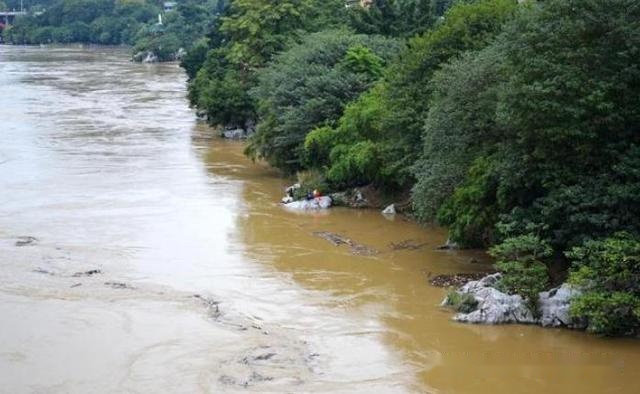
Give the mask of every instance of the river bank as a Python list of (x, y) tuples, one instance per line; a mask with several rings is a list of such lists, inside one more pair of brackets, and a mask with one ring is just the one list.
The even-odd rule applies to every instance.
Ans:
[[(209, 128), (197, 122), (184, 99), (184, 75), (175, 64), (142, 65), (129, 62), (126, 52), (106, 49), (1, 47), (0, 52), (0, 81), (6, 92), (0, 99), (0, 113), (6, 118), (0, 138), (0, 187), (8, 192), (0, 196), (0, 361), (0, 375), (6, 392), (238, 392), (440, 392), (445, 393), (634, 392), (634, 367), (640, 365), (638, 341), (603, 339), (565, 330), (547, 330), (521, 325), (481, 327), (450, 322), (451, 314), (438, 306), (447, 291), (427, 285), (428, 278), (458, 272), (484, 272), (483, 256), (473, 252), (435, 249), (446, 241), (446, 232), (438, 228), (424, 228), (400, 217), (386, 218), (378, 211), (337, 208), (324, 212), (301, 213), (284, 210), (278, 202), (287, 183), (274, 170), (245, 158), (242, 143), (214, 138)], [(332, 244), (327, 233), (340, 235), (346, 243)]]

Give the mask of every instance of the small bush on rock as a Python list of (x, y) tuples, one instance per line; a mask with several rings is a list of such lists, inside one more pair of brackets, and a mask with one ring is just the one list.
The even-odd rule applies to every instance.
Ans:
[(458, 312), (463, 313), (470, 313), (474, 311), (478, 306), (478, 302), (473, 295), (466, 293), (461, 293), (454, 290), (448, 293), (445, 303), (452, 308)]
[(549, 276), (544, 260), (552, 255), (552, 250), (548, 243), (535, 235), (529, 234), (506, 239), (503, 243), (490, 249), (490, 254), (497, 259), (496, 268), (503, 274), (496, 287), (501, 291), (510, 294), (518, 294), (523, 297), (534, 314), (537, 312), (537, 306), (538, 294), (549, 286)]

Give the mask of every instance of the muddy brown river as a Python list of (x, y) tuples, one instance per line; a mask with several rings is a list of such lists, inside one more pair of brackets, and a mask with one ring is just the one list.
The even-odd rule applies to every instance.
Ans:
[[(185, 99), (185, 76), (176, 64), (148, 65), (129, 63), (126, 50), (103, 48), (32, 48), (0, 46), (0, 393), (216, 393), (225, 392), (420, 393), (635, 393), (639, 391), (640, 340), (604, 339), (573, 331), (516, 325), (487, 327), (453, 323), (449, 312), (438, 307), (445, 290), (427, 285), (429, 275), (487, 270), (479, 253), (434, 250), (447, 237), (443, 229), (424, 229), (400, 217), (390, 221), (376, 211), (339, 209), (303, 214), (286, 211), (277, 203), (287, 182), (266, 166), (245, 159), (242, 144), (218, 139), (209, 128), (197, 122)], [(366, 247), (366, 253), (326, 241), (317, 232), (337, 233)], [(412, 248), (397, 248), (403, 241)]]

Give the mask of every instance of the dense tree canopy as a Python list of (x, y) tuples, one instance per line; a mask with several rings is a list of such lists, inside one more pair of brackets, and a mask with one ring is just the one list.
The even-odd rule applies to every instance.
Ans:
[(160, 10), (155, 1), (147, 0), (57, 0), (48, 5), (44, 13), (37, 15), (33, 14), (17, 19), (14, 26), (4, 33), (5, 41), (20, 44), (28, 44), (82, 42), (86, 42), (102, 44), (132, 44), (135, 40), (137, 33), (145, 24), (155, 19)]
[(377, 36), (357, 35), (344, 31), (327, 31), (308, 35), (303, 41), (276, 58), (272, 65), (260, 73), (258, 84), (253, 93), (258, 103), (258, 114), (261, 121), (249, 147), (249, 151), (256, 156), (264, 158), (277, 167), (290, 172), (304, 168), (302, 149), (306, 135), (315, 127), (333, 125), (341, 115), (345, 105), (367, 89), (380, 74), (384, 63), (396, 54), (400, 45), (394, 40)]

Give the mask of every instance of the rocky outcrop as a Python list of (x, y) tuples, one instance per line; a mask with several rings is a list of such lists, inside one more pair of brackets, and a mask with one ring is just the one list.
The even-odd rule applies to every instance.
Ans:
[(372, 207), (362, 191), (357, 188), (341, 192), (329, 194), (336, 206), (344, 206), (352, 208), (367, 208)]
[[(458, 313), (452, 318), (460, 322), (482, 324), (503, 324), (508, 323), (537, 324), (547, 327), (563, 327), (585, 329), (585, 322), (578, 319), (573, 319), (569, 314), (570, 299), (581, 293), (566, 283), (559, 287), (539, 294), (538, 309), (535, 314), (521, 296), (507, 294), (495, 288), (501, 277), (501, 273), (496, 273), (475, 281), (470, 281), (456, 292), (461, 295), (472, 295), (477, 302), (475, 309), (466, 313)], [(448, 295), (441, 305), (451, 305)]]
[(332, 204), (332, 199), (328, 196), (322, 196), (314, 198), (307, 200), (300, 200), (287, 203), (282, 205), (288, 209), (299, 210), (317, 210), (330, 208)]
[(249, 138), (255, 131), (255, 122), (251, 119), (247, 119), (241, 124), (228, 124), (223, 127), (220, 132), (220, 135), (224, 138), (232, 139), (237, 140)]
[(235, 129), (226, 129), (221, 131), (221, 136), (228, 139), (238, 140), (242, 139), (246, 139), (248, 136), (245, 130), (241, 128), (237, 128)]
[(182, 48), (177, 49), (179, 50), (175, 53), (175, 60), (181, 60), (186, 56), (187, 52), (184, 48), (180, 47)]
[(184, 48), (179, 48), (176, 52), (171, 54), (166, 58), (163, 57), (162, 59), (154, 52), (150, 50), (146, 50), (140, 51), (136, 53), (131, 57), (134, 62), (145, 63), (155, 63), (165, 61), (177, 61), (181, 60), (185, 56), (187, 52)]
[(574, 319), (569, 315), (570, 300), (574, 297), (581, 294), (579, 290), (574, 288), (565, 282), (559, 287), (540, 293), (538, 302), (540, 313), (540, 325), (547, 327), (566, 327), (580, 329), (585, 329), (587, 324), (583, 319)]
[(383, 215), (395, 215), (396, 213), (396, 211), (395, 204), (391, 204), (387, 206), (382, 212)]
[(499, 280), (501, 275), (497, 273), (485, 277), (477, 281), (471, 281), (464, 285), (459, 291), (462, 294), (470, 294), (476, 299), (477, 303), (476, 309), (468, 313), (459, 313), (454, 316), (454, 320), (461, 322), (481, 324), (492, 324), (519, 323), (532, 324), (537, 322), (532, 312), (526, 305), (521, 296), (517, 295), (508, 295), (492, 287)]
[(451, 241), (451, 239), (447, 239), (447, 240), (445, 243), (445, 244), (438, 246), (437, 249), (442, 250), (455, 250), (459, 249), (459, 245), (455, 242)]
[(137, 62), (146, 63), (154, 63), (159, 62), (159, 58), (158, 57), (154, 52), (150, 51), (140, 51), (133, 55), (133, 61)]

